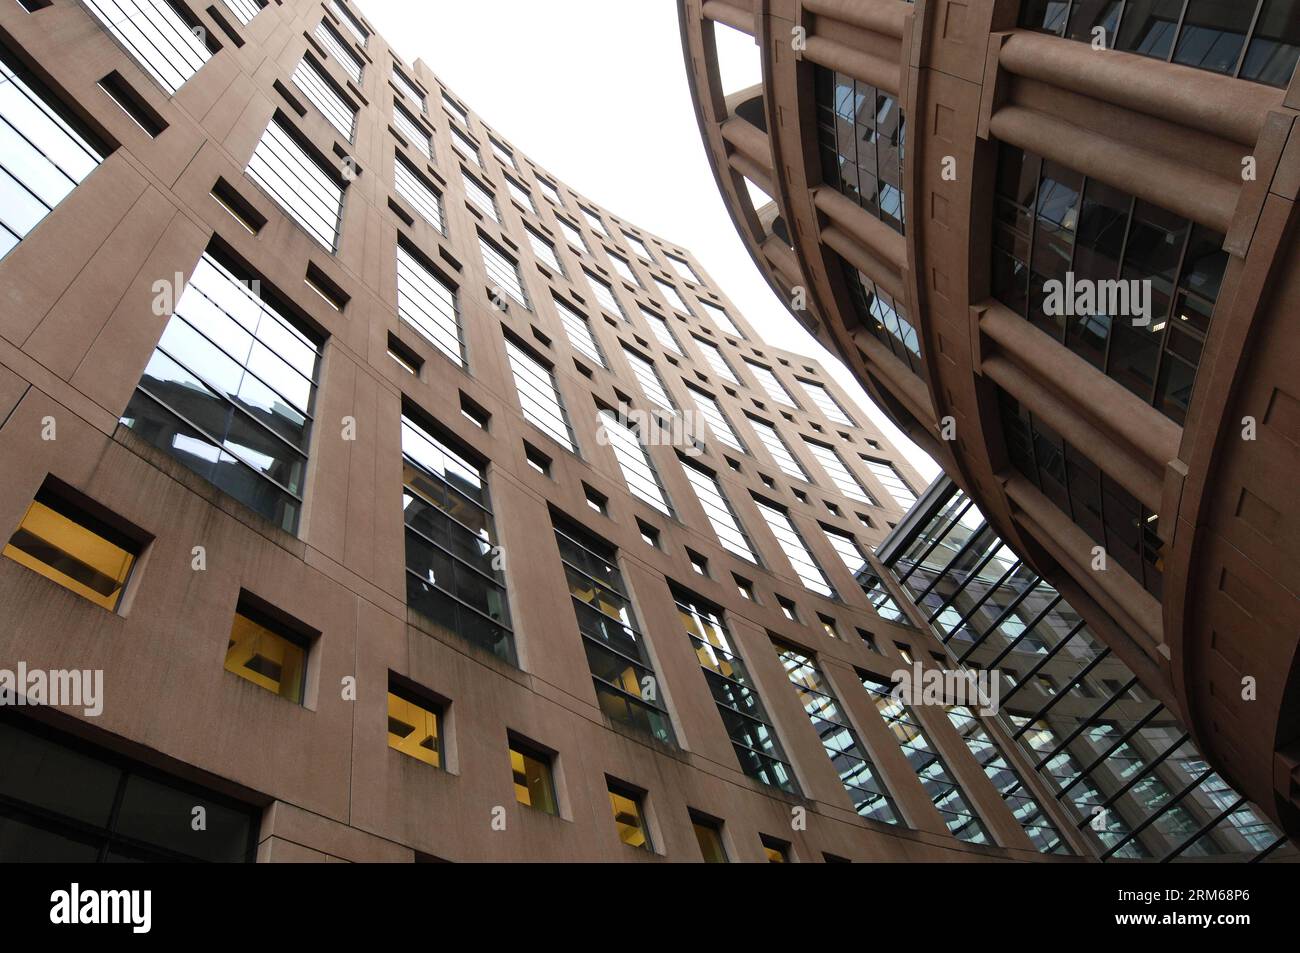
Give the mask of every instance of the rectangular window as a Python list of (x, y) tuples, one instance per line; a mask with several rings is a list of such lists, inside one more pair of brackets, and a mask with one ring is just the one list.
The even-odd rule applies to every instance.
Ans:
[(405, 413), (401, 419), (404, 474), (403, 501), (406, 547), (407, 602), (410, 608), (454, 635), (513, 664), (515, 660), (509, 608), (484, 470)]
[(580, 210), (583, 215), (592, 229), (599, 234), (608, 237), (608, 233), (601, 218), (595, 213), (584, 207), (580, 206)]
[(900, 825), (902, 821), (894, 802), (847, 718), (841, 711), (836, 697), (812, 658), (791, 646), (775, 643), (774, 647), (799, 698), (858, 814), (864, 817), (886, 823)]
[(537, 181), (545, 197), (554, 205), (558, 207), (563, 207), (563, 203), (562, 198), (554, 185), (542, 178), (538, 176)]
[(816, 67), (813, 74), (818, 143), (823, 180), (900, 234), (905, 232), (904, 197), (902, 190), (906, 127), (905, 117), (895, 98), (865, 82), (823, 67)]
[(686, 303), (677, 291), (675, 287), (656, 277), (654, 283), (672, 308), (679, 312), (687, 314), (692, 314)]
[(499, 224), (500, 220), (495, 201), (494, 195), (480, 184), (477, 179), (463, 172), (463, 182), (468, 201), (477, 208), (489, 219)]
[(426, 97), (405, 75), (395, 68), (391, 75), (392, 81), (399, 91), (417, 107), (418, 112), (422, 115), (426, 112)]
[(552, 298), (571, 344), (577, 350), (601, 366), (606, 366), (603, 354), (586, 317), (558, 298)]
[(452, 118), (467, 126), (470, 124), (469, 115), (466, 109), (444, 92), (442, 98), (444, 109)]
[(413, 147), (427, 159), (432, 159), (432, 151), (429, 133), (420, 126), (415, 118), (400, 104), (394, 102), (393, 120), (395, 128)]
[(508, 337), (505, 344), (524, 417), (546, 433), (567, 450), (576, 452), (572, 432), (552, 370)]
[(848, 498), (864, 502), (874, 506), (879, 506), (879, 504), (847, 467), (835, 449), (804, 437), (803, 439), (808, 449), (821, 465), (837, 488)]
[(682, 465), (688, 480), (694, 489), (707, 517), (723, 548), (755, 564), (760, 563), (743, 527), (715, 477), (682, 459)]
[(332, 170), (325, 167), (303, 147), (285, 123), (277, 115), (268, 125), (249, 162), (246, 173), (297, 222), (315, 239), (333, 254), (335, 250), (342, 208), (344, 188), (334, 177)]
[(509, 752), (516, 799), (518, 803), (551, 815), (559, 815), (552, 767), (553, 757), (540, 749), (511, 735), (509, 739)]
[(316, 39), (325, 50), (341, 67), (350, 80), (360, 86), (363, 67), (363, 62), (327, 20), (322, 19), (316, 29), (314, 35)]
[(352, 142), (356, 110), (336, 89), (330, 79), (312, 59), (305, 57), (299, 62), (292, 77), (294, 83), (337, 131), (348, 141)]
[(916, 503), (917, 499), (915, 494), (892, 463), (863, 457), (863, 461), (867, 467), (877, 478), (902, 509), (906, 512)]
[(790, 847), (789, 843), (765, 834), (760, 834), (760, 842), (769, 863), (789, 863)]
[(755, 503), (804, 586), (814, 593), (833, 599), (838, 597), (815, 558), (808, 549), (802, 537), (785, 512), (756, 498)]
[(493, 137), (489, 137), (489, 141), (493, 152), (501, 164), (509, 168), (516, 169), (518, 168), (512, 152)]
[(843, 561), (851, 576), (857, 579), (862, 570), (868, 568), (868, 563), (855, 537), (826, 526), (821, 526), (829, 543)]
[(627, 846), (648, 851), (653, 850), (649, 837), (648, 829), (644, 815), (643, 796), (638, 792), (607, 777), (609, 799), (619, 838)]
[(722, 332), (745, 340), (745, 335), (735, 324), (723, 308), (701, 299), (699, 303), (703, 308), (705, 313)]
[(807, 482), (812, 482), (806, 471), (791, 451), (788, 445), (775, 426), (754, 417), (748, 417), (751, 425), (779, 468), (789, 476)]
[(691, 810), (690, 815), (693, 828), (704, 862), (709, 863), (729, 863), (722, 837), (722, 823)]
[(746, 358), (745, 362), (766, 392), (776, 403), (798, 409), (798, 405), (772, 369), (763, 365), (758, 364)]
[(530, 226), (525, 225), (525, 230), (536, 258), (556, 273), (562, 276), (566, 274), (563, 266), (558, 258), (553, 244)]
[(355, 38), (357, 42), (362, 48), (366, 46), (369, 34), (352, 12), (336, 0), (327, 0), (327, 7), (340, 21), (344, 26)]
[(289, 629), (241, 595), (232, 626), (224, 666), (226, 670), (296, 704), (303, 704), (309, 643), (302, 635)]
[(704, 355), (707, 363), (716, 374), (732, 384), (737, 386), (741, 386), (740, 382), (717, 346), (696, 336), (694, 339)]
[(137, 434), (291, 534), (297, 531), (322, 345), (316, 335), (300, 326), (259, 285), (247, 282), (205, 252), (186, 287), (121, 420)]
[(492, 284), (492, 290), (494, 297), (502, 290), (527, 310), (531, 310), (527, 294), (523, 286), (517, 262), (503, 251), (493, 242), (480, 233), (479, 243), (488, 277)]
[(703, 671), (743, 772), (749, 777), (788, 793), (798, 794), (799, 790), (794, 774), (745, 665), (734, 648), (722, 618), (721, 609), (680, 588), (672, 587), (679, 614)]
[(232, 10), (241, 24), (246, 25), (251, 22), (258, 12), (265, 7), (267, 0), (225, 0), (226, 5)]
[(675, 737), (661, 691), (621, 573), (616, 564), (617, 550), (573, 526), (556, 523), (555, 533), (601, 712), (613, 721), (644, 732), (666, 744), (675, 744)]
[(898, 624), (911, 626), (911, 622), (895, 601), (879, 575), (866, 563), (857, 580), (873, 607), (881, 618)]
[(641, 259), (649, 263), (654, 264), (655, 260), (646, 244), (638, 237), (624, 231), (624, 236), (632, 249)]
[(454, 148), (464, 157), (481, 169), (483, 165), (477, 144), (457, 126), (453, 125), (450, 127)]
[(19, 67), (0, 48), (0, 259), (4, 256), (101, 163), (102, 155), (98, 148), (90, 144), (56, 108), (57, 102), (40, 83), (25, 70)]
[(420, 216), (439, 233), (445, 234), (441, 193), (437, 190), (403, 157), (395, 154), (394, 187), (397, 194), (413, 206)]
[(390, 674), (387, 698), (387, 738), (389, 747), (405, 755), (435, 767), (442, 766), (442, 740), (441, 736), (442, 706), (396, 681)]
[(520, 205), (535, 215), (537, 214), (537, 210), (530, 193), (511, 177), (507, 175), (504, 177), (506, 182), (507, 188), (514, 200)]
[(666, 515), (673, 516), (673, 511), (656, 469), (635, 428), (621, 421), (612, 411), (601, 409), (598, 414), (598, 425), (614, 452), (630, 491), (635, 496)]
[(116, 611), (141, 548), (139, 542), (78, 506), (47, 479), (29, 506), (17, 529), (3, 549), (3, 556), (13, 560), (109, 611)]
[(575, 225), (567, 219), (557, 216), (557, 222), (570, 245), (581, 254), (589, 252), (589, 249), (584, 238), (581, 233)]
[(624, 344), (624, 353), (642, 390), (652, 401), (669, 410), (676, 410), (675, 405), (665, 388), (662, 380), (657, 369), (653, 363), (628, 347)]
[(621, 318), (626, 321), (626, 315), (621, 304), (614, 294), (610, 285), (585, 268), (583, 270), (595, 298), (602, 308), (610, 314)]
[(922, 784), (932, 802), (943, 818), (950, 833), (961, 840), (977, 844), (989, 843), (987, 833), (938, 752), (930, 742), (912, 708), (894, 697), (891, 685), (861, 675), (862, 683)]
[(167, 0), (85, 0), (85, 5), (104, 27), (132, 56), (141, 67), (172, 96), (207, 62), (212, 54), (187, 22)]
[(666, 254), (665, 256), (673, 270), (682, 278), (689, 282), (696, 284), (702, 284), (700, 279), (688, 262), (678, 257), (671, 254)]
[(687, 389), (698, 408), (708, 423), (710, 428), (719, 440), (741, 452), (747, 452), (746, 448), (730, 424), (717, 401), (712, 397), (687, 384)]
[(641, 282), (630, 266), (627, 260), (610, 252), (609, 257), (616, 272), (628, 282), (636, 286), (640, 286)]
[(819, 383), (798, 378), (805, 391), (809, 395), (813, 402), (830, 421), (837, 424), (856, 427), (856, 423), (845, 411), (829, 390)]
[(455, 290), (419, 258), (412, 254), (402, 242), (396, 247), (397, 265), (397, 307), (399, 318), (407, 323), (459, 367), (465, 364), (465, 355)]
[(642, 315), (650, 327), (656, 338), (666, 350), (679, 354), (683, 353), (679, 344), (671, 329), (667, 319), (641, 306), (640, 310)]

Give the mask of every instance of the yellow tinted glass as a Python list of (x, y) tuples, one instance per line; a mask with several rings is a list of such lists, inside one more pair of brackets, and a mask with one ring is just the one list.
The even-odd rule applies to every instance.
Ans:
[(226, 670), (296, 703), (301, 703), (306, 657), (306, 649), (237, 612), (231, 633), (225, 665)]
[(425, 762), (436, 767), (440, 766), (439, 716), (437, 712), (390, 692), (388, 696), (388, 742), (389, 746), (409, 756)]
[(611, 790), (609, 796), (612, 810), (620, 838), (623, 843), (636, 848), (649, 849), (649, 844), (645, 831), (640, 806), (635, 800)]
[(692, 821), (694, 829), (704, 862), (712, 863), (726, 863), (728, 859), (721, 838), (721, 832), (714, 826), (696, 821)]
[(136, 555), (40, 502), (33, 502), (13, 536), (3, 550), (3, 555), (14, 560), (110, 611), (115, 611)]
[(557, 813), (550, 767), (547, 763), (531, 755), (522, 752), (512, 747), (510, 753), (516, 798), (521, 803), (542, 811), (553, 814)]

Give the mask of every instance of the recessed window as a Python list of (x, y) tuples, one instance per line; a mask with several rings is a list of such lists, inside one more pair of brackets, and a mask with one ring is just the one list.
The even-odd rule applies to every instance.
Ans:
[(423, 115), (426, 110), (426, 97), (401, 71), (394, 69), (391, 75), (393, 85), (408, 99), (417, 107), (419, 113)]
[(668, 302), (673, 309), (684, 314), (692, 314), (688, 306), (674, 286), (658, 278), (654, 278), (654, 282), (660, 292)]
[(748, 420), (778, 467), (787, 475), (805, 482), (812, 482), (806, 471), (794, 456), (785, 440), (775, 426), (752, 416)]
[(499, 214), (496, 205), (494, 195), (476, 179), (466, 172), (462, 172), (462, 180), (469, 203), (478, 209), (481, 213), (494, 222), (500, 223)]
[(915, 493), (892, 463), (888, 461), (884, 461), (862, 456), (861, 458), (868, 468), (877, 478), (900, 507), (905, 511), (909, 510), (917, 501)]
[(335, 250), (343, 201), (344, 188), (336, 179), (332, 170), (326, 167), (306, 149), (286, 122), (277, 116), (269, 123), (250, 160), (246, 173), (319, 243), (333, 254)]
[(246, 25), (252, 21), (259, 11), (265, 7), (267, 0), (226, 0), (226, 4), (235, 14), (241, 24)]
[(588, 506), (594, 511), (604, 516), (608, 516), (608, 497), (583, 483), (585, 498)]
[(611, 446), (629, 489), (634, 496), (668, 516), (673, 516), (673, 510), (656, 468), (642, 441), (639, 429), (632, 424), (621, 419), (612, 411), (602, 408), (597, 413), (598, 428), (604, 442)]
[(638, 527), (643, 541), (656, 548), (661, 548), (660, 539), (660, 531), (656, 528), (637, 518)]
[[(327, 20), (322, 19), (314, 32), (314, 37), (331, 57), (337, 62), (351, 81), (355, 84), (360, 85), (363, 67), (362, 61), (333, 26)], [(151, 0), (152, 3), (160, 0)]]
[(526, 461), (532, 469), (544, 476), (550, 477), (552, 462), (551, 458), (525, 441), (525, 453)]
[(302, 705), (304, 693), (308, 652), (308, 638), (276, 619), (256, 600), (242, 592), (231, 630), (224, 667), (228, 671), (292, 702)]
[(432, 148), (429, 134), (405, 108), (395, 101), (393, 115), (394, 127), (403, 138), (427, 159), (432, 159)]
[(4, 556), (17, 562), (109, 611), (116, 611), (141, 548), (138, 541), (71, 501), (70, 494), (61, 492), (58, 484), (48, 479), (37, 494), (3, 551)]
[(418, 376), (423, 360), (411, 349), (390, 332), (388, 336), (387, 353), (401, 368), (410, 373)]
[(689, 549), (686, 550), (692, 568), (697, 574), (707, 577), (709, 576), (708, 562), (707, 558)]
[(595, 298), (602, 308), (611, 315), (616, 316), (626, 321), (626, 316), (621, 304), (617, 299), (609, 283), (598, 277), (588, 269), (584, 268), (584, 274)]
[(340, 21), (349, 32), (355, 37), (356, 41), (362, 48), (366, 46), (369, 34), (354, 14), (337, 0), (327, 0), (327, 7)]
[(809, 550), (803, 538), (785, 511), (756, 498), (756, 505), (798, 577), (809, 590), (827, 598), (837, 598), (837, 594), (814, 556)]
[(609, 257), (615, 271), (626, 281), (635, 286), (639, 287), (641, 284), (640, 280), (630, 266), (627, 260), (611, 252)]
[(509, 749), (516, 800), (520, 803), (554, 816), (559, 814), (552, 768), (552, 756), (538, 748), (511, 735)]
[(524, 226), (530, 244), (536, 258), (543, 264), (558, 274), (564, 276), (566, 272), (556, 253), (554, 244), (532, 227), (526, 224)]
[(480, 233), (479, 238), (481, 252), (488, 277), (492, 283), (491, 290), (494, 299), (499, 299), (502, 293), (506, 294), (526, 310), (531, 310), (528, 297), (523, 285), (517, 261), (494, 242)]
[(485, 431), (490, 429), (491, 414), (484, 408), (462, 392), (460, 396), (461, 414), (476, 426)]
[(643, 317), (662, 346), (667, 350), (677, 354), (682, 354), (681, 347), (673, 333), (667, 319), (641, 305), (640, 310)]
[(721, 486), (714, 476), (682, 459), (682, 465), (687, 479), (694, 489), (706, 516), (724, 548), (752, 563), (758, 564), (758, 558), (754, 552), (747, 534), (722, 490)]
[(823, 501), (826, 508), (830, 513), (838, 517), (842, 517), (842, 510), (834, 503), (830, 501)]
[(914, 663), (914, 659), (909, 645), (903, 643), (895, 642), (895, 646), (900, 656), (910, 665)]
[(557, 296), (552, 298), (570, 343), (575, 349), (603, 367), (607, 366), (603, 353), (587, 318)]
[(756, 601), (755, 591), (751, 581), (740, 576), (733, 574), (733, 578), (737, 586), (737, 588), (741, 596), (750, 601)]
[(172, 95), (205, 64), (212, 55), (200, 36), (172, 5), (164, 0), (141, 0), (126, 7), (113, 0), (86, 0), (86, 6), (112, 36), (128, 51), (141, 67)]
[(435, 767), (442, 767), (442, 738), (443, 706), (408, 686), (399, 682), (390, 674), (387, 698), (388, 720), (387, 737), (389, 746), (405, 755)]
[[(814, 403), (828, 419), (835, 423), (850, 426), (857, 426), (856, 422), (852, 419), (826, 387), (821, 384), (801, 378), (796, 378)], [(846, 435), (841, 434), (845, 439), (849, 439)]]
[(775, 481), (768, 475), (759, 473), (759, 476), (762, 483), (770, 489), (775, 487)]
[(588, 253), (589, 249), (583, 236), (575, 224), (563, 217), (557, 216), (556, 221), (569, 244), (580, 253)]
[(693, 828), (703, 859), (706, 863), (729, 863), (722, 837), (722, 822), (691, 810), (690, 815)]
[(394, 187), (397, 194), (411, 204), (420, 215), (440, 234), (445, 234), (441, 193), (432, 186), (415, 168), (409, 161), (399, 154), (395, 154), (394, 179)]
[(530, 192), (508, 175), (505, 178), (507, 189), (513, 200), (526, 210), (534, 215), (538, 213)]
[(765, 834), (760, 834), (760, 839), (764, 852), (769, 863), (785, 863), (789, 862), (790, 845), (786, 842)]
[(512, 369), (518, 395), (524, 417), (569, 451), (576, 452), (572, 432), (553, 371), (549, 366), (508, 336), (505, 341), (508, 360)]
[(688, 262), (676, 256), (666, 253), (666, 257), (670, 265), (679, 276), (688, 281), (697, 284), (701, 283), (700, 279)]
[(834, 619), (818, 612), (818, 619), (823, 632), (830, 637), (836, 639), (840, 638), (837, 626)]
[(693, 338), (703, 353), (708, 364), (715, 373), (732, 384), (739, 386), (740, 382), (717, 346), (698, 337)]
[(580, 210), (591, 228), (599, 234), (608, 237), (608, 233), (601, 218), (594, 212), (585, 207), (579, 206)]
[(299, 63), (292, 76), (292, 80), (326, 119), (349, 143), (353, 139), (356, 109), (336, 88), (326, 72), (320, 68), (312, 58), (304, 57)]
[(493, 152), (499, 161), (505, 166), (516, 169), (518, 168), (512, 152), (494, 137), (489, 136), (489, 141)]
[(456, 290), (417, 253), (403, 241), (396, 246), (397, 270), (397, 308), (399, 317), (458, 366), (464, 366), (465, 357)]
[(817, 460), (829, 476), (834, 484), (846, 497), (864, 502), (874, 506), (880, 505), (844, 463), (842, 459), (834, 448), (804, 436), (804, 443), (808, 450)]
[(607, 778), (609, 799), (619, 839), (627, 846), (648, 851), (652, 849), (644, 808), (644, 795), (637, 791), (612, 779)]
[(877, 643), (873, 634), (857, 627), (856, 632), (868, 649), (875, 653), (879, 653), (879, 649)]
[(806, 504), (809, 502), (809, 497), (803, 491), (796, 489), (792, 489), (792, 493), (799, 502)]
[(799, 616), (796, 604), (792, 601), (782, 596), (778, 595), (776, 597), (780, 609), (787, 619), (797, 622), (799, 621)]
[(701, 299), (699, 303), (704, 309), (705, 313), (723, 333), (744, 339), (745, 335), (732, 321), (725, 310), (716, 305)]

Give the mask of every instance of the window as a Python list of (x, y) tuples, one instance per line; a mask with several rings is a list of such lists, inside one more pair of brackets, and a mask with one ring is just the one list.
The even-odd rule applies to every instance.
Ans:
[[(4, 837), (0, 842), (0, 863), (183, 862), (241, 863), (254, 861), (261, 811), (26, 719), (10, 718), (0, 722), (0, 749), (6, 753), (0, 765), (0, 804), (4, 804)], [(189, 822), (199, 808), (207, 821), (202, 830), (195, 830)], [(167, 823), (165, 819), (183, 817), (185, 823)]]
[(524, 444), (526, 461), (531, 468), (546, 477), (550, 477), (552, 462), (551, 458), (525, 441)]
[(464, 132), (457, 125), (452, 125), (450, 129), (454, 148), (464, 157), (481, 169), (482, 165), (481, 157), (477, 144)]
[(552, 755), (512, 735), (509, 738), (509, 751), (516, 799), (518, 803), (551, 815), (559, 814), (552, 769)]
[(458, 366), (463, 366), (465, 358), (456, 293), (441, 277), (410, 251), (404, 243), (399, 242), (396, 249), (397, 263), (397, 307), (399, 318), (407, 323)]
[(644, 796), (627, 786), (607, 777), (609, 799), (619, 838), (627, 846), (648, 851), (653, 851), (644, 815)]
[(390, 672), (387, 699), (387, 746), (407, 756), (435, 767), (442, 767), (442, 742), (441, 731), (443, 706), (398, 681)]
[(410, 144), (414, 148), (427, 159), (432, 159), (432, 151), (429, 133), (419, 125), (418, 121), (400, 103), (394, 102), (393, 109), (394, 127)]
[(541, 429), (567, 450), (576, 452), (572, 433), (552, 370), (530, 353), (508, 337), (505, 344), (524, 417)]
[(167, 0), (85, 0), (85, 5), (104, 27), (132, 56), (171, 96), (208, 61), (211, 53), (188, 23)]
[(678, 587), (673, 587), (673, 594), (680, 617), (702, 669), (742, 770), (749, 777), (788, 793), (797, 794), (799, 789), (791, 767), (745, 665), (734, 648), (718, 607)]
[(352, 142), (356, 110), (337, 90), (325, 72), (310, 57), (304, 57), (299, 63), (292, 77), (294, 83), (325, 118), (347, 141)]
[(668, 745), (676, 742), (656, 673), (651, 664), (645, 640), (639, 628), (622, 575), (616, 564), (617, 549), (574, 526), (556, 521), (554, 529), (600, 710), (612, 721), (643, 732)]
[(628, 282), (636, 286), (640, 286), (641, 282), (629, 265), (628, 261), (620, 256), (609, 252), (609, 257), (613, 266), (615, 271)]
[(517, 165), (512, 152), (495, 138), (489, 135), (489, 141), (493, 152), (502, 165), (517, 170)]
[(563, 265), (557, 257), (554, 244), (530, 226), (525, 225), (525, 230), (536, 258), (552, 270), (562, 276), (566, 274)]
[(665, 256), (673, 270), (682, 278), (689, 282), (696, 284), (700, 284), (701, 280), (688, 262), (678, 257), (671, 254), (666, 254)]
[(285, 122), (277, 115), (268, 125), (249, 162), (246, 173), (319, 243), (332, 253), (335, 249), (343, 201), (344, 188), (334, 177), (333, 173), (306, 150)]
[(557, 216), (557, 222), (570, 245), (580, 253), (589, 252), (588, 247), (584, 238), (576, 226), (566, 218)]
[(687, 548), (686, 553), (692, 569), (695, 573), (706, 578), (711, 578), (711, 574), (709, 570), (708, 561), (706, 557)]
[(316, 39), (330, 56), (338, 63), (352, 82), (360, 85), (363, 67), (362, 60), (348, 45), (329, 22), (323, 19), (318, 25), (314, 34)]
[(537, 210), (530, 193), (511, 177), (507, 175), (505, 179), (508, 191), (517, 203), (535, 215)]
[(746, 448), (730, 424), (717, 401), (712, 397), (688, 384), (686, 388), (713, 432), (722, 442), (742, 452), (747, 452)]
[(637, 520), (638, 528), (641, 537), (646, 544), (658, 549), (662, 548), (660, 541), (660, 532), (657, 528), (646, 523), (638, 518)]
[(234, 13), (241, 24), (246, 25), (265, 7), (267, 0), (226, 0), (226, 4)]
[(624, 344), (624, 354), (643, 392), (655, 403), (669, 410), (676, 410), (675, 405), (667, 392), (657, 369), (653, 363)]
[(740, 386), (740, 382), (717, 346), (700, 338), (696, 337), (695, 342), (701, 349), (709, 366), (719, 376), (734, 385)]
[(689, 812), (693, 828), (704, 862), (709, 863), (728, 863), (729, 861), (722, 839), (722, 822), (712, 819), (692, 810)]
[(813, 555), (808, 549), (802, 537), (789, 518), (786, 512), (756, 498), (755, 503), (804, 586), (814, 593), (833, 599), (838, 597)]
[(926, 373), (918, 334), (902, 304), (894, 299), (865, 274), (841, 260), (840, 264), (859, 322), (915, 374), (924, 378)]
[(861, 80), (819, 66), (814, 69), (815, 100), (817, 109), (817, 134), (823, 179), (900, 234), (905, 232), (903, 160), (906, 134), (905, 118), (895, 98)]
[(835, 485), (846, 497), (878, 506), (877, 502), (847, 467), (834, 448), (821, 444), (804, 436), (806, 446), (830, 477)]
[(418, 376), (423, 365), (423, 359), (389, 331), (387, 338), (387, 353), (402, 369), (413, 375)]
[(286, 531), (294, 534), (298, 526), (321, 349), (319, 338), (296, 322), (261, 286), (244, 281), (209, 253), (203, 254), (170, 319), (123, 416), (123, 425)]
[(444, 630), (513, 664), (515, 660), (509, 608), (493, 517), (483, 469), (404, 412), (401, 422), (403, 467), (403, 511), (405, 527), (407, 596), (408, 606)]
[(226, 670), (296, 704), (303, 704), (308, 650), (308, 639), (273, 618), (271, 613), (246, 594), (241, 595), (231, 629), (224, 666)]
[(656, 469), (637, 432), (632, 426), (621, 421), (612, 411), (601, 409), (598, 413), (598, 425), (605, 441), (612, 447), (621, 470), (632, 494), (666, 515), (673, 516), (673, 511)]
[(889, 684), (861, 675), (861, 681), (922, 784), (934, 805), (944, 819), (949, 832), (959, 839), (972, 843), (984, 844), (989, 842), (988, 835), (938, 752), (930, 742), (912, 708), (895, 698)]
[(695, 491), (708, 519), (724, 548), (752, 563), (758, 564), (759, 560), (753, 550), (747, 535), (715, 477), (682, 459), (683, 468), (688, 479)]
[(621, 305), (614, 294), (610, 285), (585, 268), (583, 270), (595, 298), (602, 308), (610, 314), (626, 320), (626, 315)]
[(466, 109), (444, 92), (442, 94), (442, 101), (444, 109), (452, 118), (467, 126), (469, 125), (469, 115)]
[(327, 7), (340, 21), (344, 26), (355, 38), (357, 42), (362, 48), (366, 46), (369, 34), (352, 12), (337, 0), (327, 0)]
[(796, 604), (792, 601), (782, 596), (778, 595), (777, 600), (778, 605), (785, 617), (789, 620), (797, 623), (801, 621), (800, 617)]
[(775, 426), (754, 417), (749, 417), (750, 423), (778, 467), (787, 475), (806, 482), (812, 482), (806, 471), (792, 453), (788, 445)]
[(756, 601), (755, 591), (752, 582), (733, 573), (733, 579), (741, 596), (750, 601)]
[(703, 308), (704, 312), (723, 333), (744, 339), (745, 335), (735, 324), (724, 309), (700, 298), (699, 303)]
[(765, 834), (760, 834), (760, 840), (768, 863), (788, 863), (790, 846), (787, 842), (778, 839)]
[(839, 639), (840, 637), (838, 629), (835, 620), (831, 617), (818, 613), (818, 620), (823, 631), (829, 638)]
[(608, 237), (608, 233), (601, 218), (594, 212), (584, 207), (580, 206), (580, 210), (590, 226), (597, 233)]
[(74, 494), (61, 491), (54, 481), (47, 479), (28, 508), (2, 554), (109, 611), (116, 611), (141, 549), (139, 541), (72, 502)]
[(789, 679), (859, 815), (870, 819), (892, 824), (902, 823), (893, 799), (884, 786), (847, 718), (839, 709), (839, 703), (813, 659), (793, 647), (776, 643), (775, 647)]
[(654, 264), (655, 261), (649, 249), (641, 239), (634, 235), (624, 232), (624, 237), (637, 256), (648, 263)]
[(906, 512), (916, 503), (917, 499), (915, 494), (892, 463), (862, 456), (863, 461), (867, 467), (877, 478), (900, 507)]
[(826, 387), (818, 383), (798, 378), (804, 389), (814, 403), (831, 422), (848, 426), (857, 426), (854, 420), (847, 414), (839, 403)]
[(667, 350), (678, 354), (682, 354), (681, 348), (672, 332), (667, 319), (641, 306), (640, 310), (643, 317), (662, 346)]
[(658, 278), (654, 278), (654, 283), (672, 308), (687, 315), (692, 313), (686, 303), (677, 291), (675, 287)]
[(554, 205), (558, 207), (563, 207), (563, 201), (558, 191), (554, 185), (545, 179), (538, 177), (537, 182), (545, 197)]
[(553, 301), (572, 346), (602, 367), (606, 366), (603, 354), (586, 317), (578, 312), (561, 299), (553, 297)]
[(401, 155), (395, 155), (394, 184), (396, 193), (412, 205), (420, 216), (439, 233), (445, 234), (441, 193), (437, 190)]
[(495, 298), (502, 290), (524, 308), (530, 310), (527, 294), (523, 286), (517, 262), (502, 251), (496, 244), (480, 234), (479, 243), (485, 266), (489, 279), (492, 283), (492, 292)]
[(102, 161), (102, 152), (74, 129), (73, 125), (62, 117), (52, 96), (26, 71), (13, 65), (8, 56), (0, 48), (0, 259), (10, 251)]
[(856, 538), (851, 535), (823, 525), (822, 528), (830, 545), (842, 559), (851, 576), (857, 579), (859, 574), (865, 569), (870, 569)]
[(744, 360), (761, 385), (768, 394), (775, 402), (797, 409), (797, 404), (772, 369), (749, 360)]
[(485, 188), (473, 177), (467, 173), (463, 173), (462, 178), (468, 201), (492, 221), (499, 223), (500, 219), (493, 194)]
[(401, 71), (394, 69), (391, 75), (392, 82), (404, 96), (416, 105), (419, 113), (424, 114), (426, 110), (426, 97)]

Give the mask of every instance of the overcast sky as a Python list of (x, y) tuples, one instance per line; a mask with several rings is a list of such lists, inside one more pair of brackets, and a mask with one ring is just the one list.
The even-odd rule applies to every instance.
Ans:
[[(528, 0), (354, 0), (374, 26), (407, 62), (421, 59), (489, 124), (538, 164), (613, 213), (691, 250), (768, 345), (817, 357), (927, 480), (939, 469), (887, 421), (839, 361), (800, 328), (770, 288), (747, 253), (724, 206), (703, 147), (687, 84), (675, 4), (668, 0), (565, 0), (557, 5)], [(727, 28), (718, 44), (727, 92), (759, 81), (758, 50), (749, 38)]]

